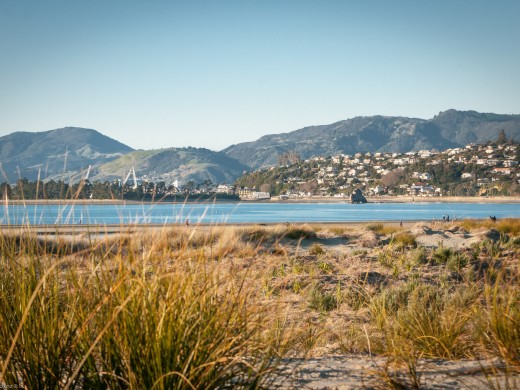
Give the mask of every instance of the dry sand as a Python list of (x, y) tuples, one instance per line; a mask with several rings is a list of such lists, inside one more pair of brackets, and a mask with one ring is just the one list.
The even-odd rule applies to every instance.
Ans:
[[(395, 388), (414, 388), (409, 375), (403, 370), (395, 370), (388, 366), (385, 358), (359, 355), (335, 356), (305, 359), (287, 359), (282, 362), (281, 375), (271, 386), (282, 389), (371, 389), (392, 388), (390, 381), (393, 381)], [(427, 389), (515, 389), (520, 388), (520, 374), (506, 373), (498, 361), (481, 361), (471, 360), (449, 361), (437, 359), (426, 360), (421, 358), (418, 363), (418, 369), (417, 376), (420, 388)]]

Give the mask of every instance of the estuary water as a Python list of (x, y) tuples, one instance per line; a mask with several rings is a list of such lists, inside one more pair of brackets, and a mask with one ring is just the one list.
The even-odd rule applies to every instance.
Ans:
[(213, 224), (230, 223), (339, 222), (374, 221), (438, 220), (445, 216), (449, 216), (450, 220), (470, 218), (487, 218), (492, 215), (500, 218), (511, 217), (520, 218), (520, 203), (499, 204), (487, 203), (377, 203), (360, 204), (340, 203), (260, 203), (240, 202), (238, 203), (150, 203), (104, 204), (85, 203), (81, 204), (45, 204), (9, 205), (0, 208), (0, 225), (67, 225), (90, 224), (102, 225), (153, 224), (165, 225), (185, 223), (187, 218), (191, 224), (202, 223)]

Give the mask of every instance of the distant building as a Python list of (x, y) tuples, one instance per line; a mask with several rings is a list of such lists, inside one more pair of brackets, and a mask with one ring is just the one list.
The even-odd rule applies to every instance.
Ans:
[(258, 200), (266, 199), (270, 199), (270, 197), (271, 197), (269, 192), (253, 192), (250, 194), (250, 198)]
[(217, 186), (215, 190), (216, 193), (225, 194), (233, 194), (235, 189), (235, 187), (231, 185), (223, 184), (221, 184)]

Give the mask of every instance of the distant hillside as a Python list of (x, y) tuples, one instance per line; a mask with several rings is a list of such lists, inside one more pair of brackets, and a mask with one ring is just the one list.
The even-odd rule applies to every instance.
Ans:
[(0, 160), (2, 171), (0, 181), (6, 180), (12, 182), (24, 177), (34, 181), (38, 176), (38, 171), (41, 171), (41, 178), (62, 177), (65, 170), (65, 179), (68, 173), (75, 172), (86, 169), (91, 165), (103, 163), (119, 157), (133, 150), (133, 149), (94, 130), (74, 127), (67, 127), (43, 132), (16, 132), (0, 138)]
[(435, 149), (442, 150), (453, 147), (463, 146), (469, 143), (483, 143), (496, 138), (500, 130), (504, 129), (507, 136), (520, 142), (520, 115), (505, 115), (480, 113), (473, 111), (463, 111), (449, 110), (441, 113), (429, 120), (415, 118), (378, 116), (358, 117), (326, 125), (308, 127), (287, 133), (268, 135), (262, 137), (256, 141), (237, 144), (224, 149), (224, 153), (253, 168), (276, 164), (279, 154), (292, 151), (297, 152), (303, 159), (319, 155), (326, 156), (341, 154), (352, 154), (358, 152), (375, 152), (379, 151), (400, 152), (417, 151), (423, 149)]
[(138, 178), (157, 182), (162, 180), (168, 183), (178, 180), (179, 184), (184, 184), (190, 180), (199, 183), (209, 179), (214, 183), (232, 182), (242, 175), (243, 171), (249, 168), (221, 152), (216, 152), (206, 149), (189, 147), (187, 148), (174, 148), (145, 151), (135, 151), (96, 168), (91, 176), (91, 180), (111, 180), (124, 178), (133, 166)]
[(232, 182), (241, 176), (243, 171), (276, 164), (279, 156), (287, 152), (296, 152), (304, 159), (319, 155), (324, 156), (382, 151), (403, 152), (431, 149), (442, 150), (471, 143), (484, 143), (495, 138), (503, 128), (507, 137), (520, 141), (520, 115), (505, 115), (480, 113), (473, 111), (447, 110), (429, 120), (416, 118), (379, 116), (357, 117), (327, 125), (313, 126), (282, 134), (266, 135), (255, 141), (233, 145), (220, 152), (194, 148), (175, 148), (146, 151), (137, 151), (92, 129), (69, 127), (43, 132), (17, 132), (0, 138), (0, 182), (6, 180), (12, 184), (19, 178), (37, 179), (39, 170), (41, 180), (56, 179), (79, 180), (81, 172), (92, 166), (90, 181), (124, 178), (133, 165), (139, 178), (156, 182), (161, 180), (170, 183), (176, 180), (181, 184), (191, 180), (197, 183), (210, 179), (213, 183)]

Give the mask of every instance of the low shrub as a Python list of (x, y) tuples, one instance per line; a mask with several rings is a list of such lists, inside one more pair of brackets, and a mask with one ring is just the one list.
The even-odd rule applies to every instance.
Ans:
[(409, 248), (413, 248), (417, 247), (416, 237), (412, 234), (407, 232), (401, 232), (392, 237), (391, 243), (395, 248), (400, 249)]
[(337, 298), (334, 293), (324, 291), (321, 287), (316, 285), (311, 290), (309, 294), (309, 307), (315, 310), (322, 312), (327, 312), (336, 309), (338, 305)]
[(316, 239), (317, 237), (316, 232), (310, 228), (303, 226), (305, 227), (289, 226), (283, 233), (282, 237), (285, 237), (291, 239)]
[(309, 248), (309, 254), (312, 255), (322, 255), (326, 252), (325, 251), (322, 246), (316, 243)]

